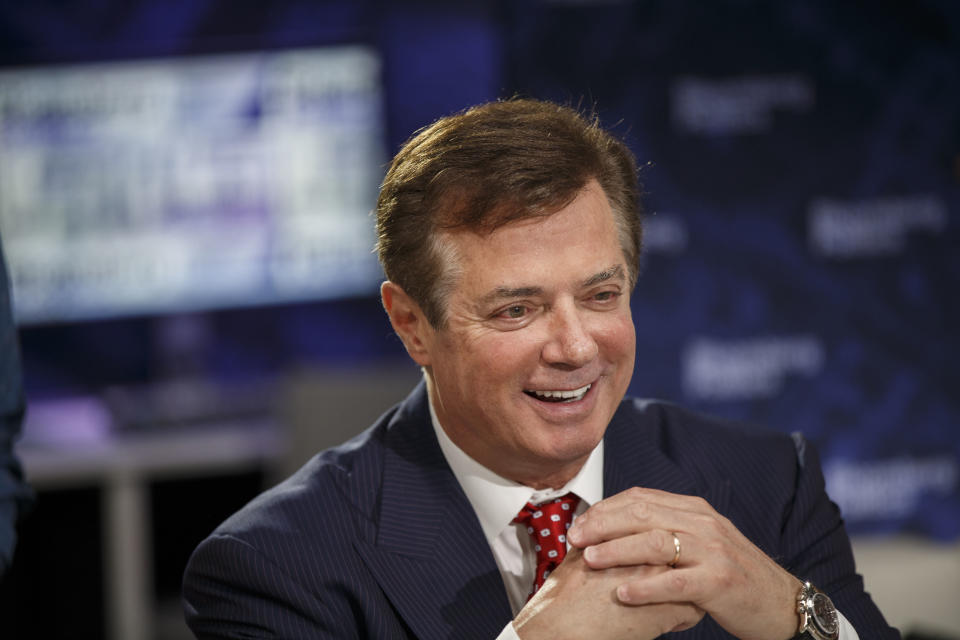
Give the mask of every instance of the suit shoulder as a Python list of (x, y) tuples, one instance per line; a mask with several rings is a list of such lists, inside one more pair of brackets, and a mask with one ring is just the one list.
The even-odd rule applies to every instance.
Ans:
[(747, 444), (753, 443), (758, 447), (791, 445), (792, 437), (782, 432), (758, 424), (730, 419), (704, 413), (662, 400), (634, 398), (626, 398), (620, 410), (637, 420), (656, 424), (668, 436), (679, 438), (687, 437), (710, 440), (719, 443), (725, 441)]
[(291, 476), (260, 494), (222, 523), (213, 533), (243, 539), (257, 547), (274, 544), (280, 538), (303, 537), (320, 537), (329, 546), (334, 530), (351, 530), (352, 536), (361, 535), (377, 503), (384, 423), (378, 423), (344, 444), (318, 453)]
[(752, 475), (760, 478), (775, 473), (789, 482), (802, 462), (801, 456), (806, 448), (802, 439), (767, 427), (708, 415), (664, 401), (627, 398), (618, 413), (627, 418), (621, 422), (634, 425), (626, 429), (642, 432), (643, 437), (652, 439), (654, 445), (681, 466), (708, 480), (717, 476), (737, 476)]

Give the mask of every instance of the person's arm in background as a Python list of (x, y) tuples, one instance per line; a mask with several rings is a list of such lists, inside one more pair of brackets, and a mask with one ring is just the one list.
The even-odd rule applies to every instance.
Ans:
[(13, 451), (14, 442), (19, 433), (25, 408), (16, 329), (14, 325), (10, 300), (9, 284), (5, 262), (0, 247), (0, 578), (4, 574), (12, 561), (16, 538), (15, 524), (18, 516), (32, 501), (32, 493), (24, 481), (22, 468)]

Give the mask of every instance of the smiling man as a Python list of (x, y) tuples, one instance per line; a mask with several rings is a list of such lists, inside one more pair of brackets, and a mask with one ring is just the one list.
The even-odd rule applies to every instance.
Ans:
[(218, 528), (194, 553), (184, 578), (186, 620), (199, 638), (652, 638), (674, 630), (691, 639), (732, 638), (751, 640), (897, 638), (864, 591), (838, 511), (825, 494), (817, 458), (804, 440), (709, 419), (669, 405), (624, 398), (634, 366), (635, 336), (629, 304), (638, 269), (640, 213), (635, 161), (623, 143), (571, 109), (528, 99), (486, 104), (439, 121), (415, 135), (395, 157), (382, 186), (377, 209), (378, 253), (388, 279), (381, 287), (384, 308), (410, 356), (424, 371), (424, 383), (356, 439), (317, 456), (289, 480), (260, 496)]
[(390, 280), (381, 286), (384, 305), (412, 358), (425, 369), (429, 395), (438, 421), (452, 441), (474, 460), (503, 477), (535, 488), (560, 487), (576, 474), (598, 443), (625, 393), (634, 365), (635, 335), (630, 312), (626, 259), (619, 243), (613, 215), (601, 187), (592, 179), (569, 203), (551, 216), (520, 220), (486, 233), (468, 229), (448, 230), (440, 236), (453, 261), (444, 267), (458, 272), (458, 285), (447, 294), (442, 329), (436, 330), (400, 286)]

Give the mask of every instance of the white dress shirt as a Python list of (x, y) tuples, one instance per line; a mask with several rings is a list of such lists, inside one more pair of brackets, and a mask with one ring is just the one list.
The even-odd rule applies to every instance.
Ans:
[[(558, 489), (537, 490), (504, 478), (475, 461), (451, 440), (439, 423), (431, 401), (429, 401), (431, 421), (442, 452), (475, 512), (503, 579), (514, 617), (523, 607), (534, 581), (536, 558), (531, 537), (524, 526), (512, 522), (526, 503), (539, 504), (571, 492), (579, 497), (580, 501), (574, 515), (574, 520), (591, 506), (603, 499), (603, 469), (604, 447), (603, 439), (592, 451), (583, 467), (567, 484)], [(841, 613), (839, 640), (859, 640), (857, 633)], [(508, 623), (496, 640), (520, 640), (512, 624)]]

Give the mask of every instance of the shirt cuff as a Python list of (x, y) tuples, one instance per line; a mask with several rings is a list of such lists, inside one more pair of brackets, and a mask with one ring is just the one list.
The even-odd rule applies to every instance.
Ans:
[[(508, 623), (497, 637), (496, 640), (520, 640), (518, 635), (515, 630), (512, 621)], [(848, 639), (842, 638), (840, 640), (846, 640)], [(857, 638), (854, 635), (853, 638)]]
[(859, 637), (856, 631), (846, 618), (842, 614), (838, 612), (839, 626), (839, 631), (838, 640), (859, 640)]

